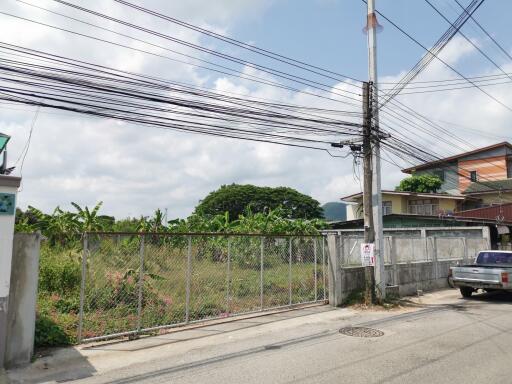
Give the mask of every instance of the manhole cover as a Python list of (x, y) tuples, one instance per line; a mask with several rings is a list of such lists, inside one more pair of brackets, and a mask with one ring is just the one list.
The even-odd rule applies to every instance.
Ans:
[(364, 327), (346, 327), (339, 330), (340, 333), (348, 336), (359, 337), (369, 338), (370, 337), (380, 337), (384, 335), (384, 332), (381, 331), (376, 329)]

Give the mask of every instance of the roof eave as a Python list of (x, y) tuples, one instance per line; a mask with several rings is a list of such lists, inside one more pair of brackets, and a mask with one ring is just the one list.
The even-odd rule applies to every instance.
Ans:
[(404, 173), (410, 174), (418, 170), (430, 168), (438, 164), (442, 164), (447, 162), (454, 161), (462, 157), (468, 156), (473, 154), (482, 152), (490, 150), (504, 146), (512, 150), (512, 144), (506, 141), (495, 144), (463, 153), (438, 160), (433, 161), (422, 164), (404, 169), (402, 169), (403, 174)]

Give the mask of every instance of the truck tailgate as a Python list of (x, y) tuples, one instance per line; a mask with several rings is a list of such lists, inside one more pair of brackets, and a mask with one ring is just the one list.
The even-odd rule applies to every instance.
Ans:
[(479, 282), (489, 284), (501, 284), (501, 274), (502, 270), (498, 269), (478, 267), (453, 267), (453, 277), (454, 281), (458, 280), (462, 281), (471, 282)]

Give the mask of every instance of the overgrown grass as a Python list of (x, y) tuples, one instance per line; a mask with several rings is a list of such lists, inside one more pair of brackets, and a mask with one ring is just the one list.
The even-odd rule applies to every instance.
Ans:
[[(149, 240), (145, 243), (143, 285), (139, 288), (140, 264), (138, 240), (131, 238), (119, 239), (111, 238), (91, 242), (87, 266), (85, 292), (83, 337), (87, 338), (137, 329), (139, 289), (142, 294), (140, 327), (145, 328), (182, 323), (186, 321), (187, 273), (191, 275), (188, 321), (227, 316), (261, 309), (260, 282), (261, 244), (259, 239), (243, 239), (237, 244), (231, 244), (229, 281), (227, 243), (205, 239), (191, 243), (192, 255), (191, 271), (187, 272), (187, 241), (177, 241), (171, 244), (164, 244)], [(43, 245), (41, 257), (36, 342), (36, 346), (75, 344), (77, 337), (82, 251), (78, 248), (67, 249)], [(263, 306), (267, 308), (288, 305), (290, 301), (289, 277), (290, 269), (287, 243), (272, 242), (264, 245)], [(294, 304), (315, 300), (315, 267), (310, 246), (306, 243), (304, 252), (297, 252), (291, 264), (291, 300)], [(317, 271), (317, 298), (323, 298), (323, 269), (319, 262), (316, 267)]]

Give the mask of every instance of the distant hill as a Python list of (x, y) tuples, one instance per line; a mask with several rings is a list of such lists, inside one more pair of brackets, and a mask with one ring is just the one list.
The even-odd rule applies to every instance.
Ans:
[(330, 222), (331, 221), (345, 221), (347, 216), (346, 211), (346, 204), (342, 202), (328, 202), (323, 205), (322, 208), (324, 212), (324, 216), (326, 221)]

